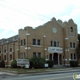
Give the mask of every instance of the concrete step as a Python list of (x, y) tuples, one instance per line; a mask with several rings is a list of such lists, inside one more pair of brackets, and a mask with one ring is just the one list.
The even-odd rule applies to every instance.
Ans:
[(65, 66), (61, 65), (54, 65), (54, 68), (63, 68)]

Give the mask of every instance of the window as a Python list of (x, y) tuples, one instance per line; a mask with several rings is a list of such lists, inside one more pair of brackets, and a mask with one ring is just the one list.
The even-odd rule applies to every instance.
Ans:
[(70, 48), (72, 48), (72, 42), (70, 42)]
[(59, 42), (57, 42), (57, 47), (59, 47)]
[(73, 59), (73, 54), (72, 55), (71, 53), (70, 58)]
[(26, 45), (26, 40), (24, 38), (24, 45)]
[(1, 53), (1, 47), (0, 49), (0, 55)]
[(46, 57), (48, 60), (48, 55)]
[(56, 41), (54, 41), (54, 47), (56, 47)]
[(25, 58), (25, 52), (20, 54), (20, 58), (23, 59)]
[(6, 60), (6, 55), (4, 55), (4, 60)]
[(36, 39), (33, 39), (33, 45), (36, 45)]
[(70, 35), (73, 36), (74, 35), (73, 32), (73, 27), (71, 27), (70, 30)]
[(10, 52), (12, 52), (12, 46), (10, 46)]
[(22, 43), (22, 39), (21, 42), (21, 46), (23, 46)]
[(23, 59), (23, 53), (21, 53), (20, 56), (21, 59)]
[(37, 45), (42, 45), (40, 43), (40, 39), (37, 40)]
[(4, 53), (6, 53), (6, 47), (4, 47)]
[(75, 48), (75, 43), (73, 43), (73, 48)]
[(33, 57), (36, 57), (36, 52), (33, 52)]
[(54, 43), (54, 47), (59, 47), (60, 45), (59, 44), (59, 40), (58, 42), (55, 38)]
[(0, 55), (0, 59), (1, 61), (1, 57)]
[(64, 60), (64, 55), (63, 58)]
[(41, 57), (41, 53), (39, 51), (38, 56), (40, 59)]
[(21, 59), (23, 59), (23, 53), (21, 53), (20, 56)]
[(74, 54), (74, 59), (76, 59), (76, 54)]
[(25, 57), (25, 51), (23, 54), (23, 60)]
[(53, 45), (53, 41), (51, 41), (51, 47)]
[(12, 60), (12, 55), (10, 55), (10, 60)]
[(73, 27), (72, 28), (71, 26), (70, 31), (73, 32)]

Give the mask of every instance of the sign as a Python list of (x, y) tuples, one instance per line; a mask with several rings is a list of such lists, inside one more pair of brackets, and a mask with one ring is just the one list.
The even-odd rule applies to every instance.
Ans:
[(29, 68), (29, 65), (27, 64), (26, 63), (25, 68)]
[(28, 65), (29, 67), (29, 60), (27, 59), (17, 59), (17, 66), (24, 67), (22, 66)]
[(48, 67), (48, 65), (49, 64), (45, 63), (45, 67)]
[(62, 48), (58, 47), (48, 47), (48, 52), (51, 53), (63, 53), (63, 52)]

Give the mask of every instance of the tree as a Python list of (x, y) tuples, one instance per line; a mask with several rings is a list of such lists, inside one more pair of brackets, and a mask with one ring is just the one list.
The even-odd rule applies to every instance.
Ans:
[(17, 61), (15, 60), (11, 62), (11, 68), (17, 68)]
[(5, 62), (6, 61), (2, 60), (0, 62), (0, 67), (3, 68), (5, 67)]
[(43, 58), (33, 57), (29, 60), (30, 64), (30, 68), (34, 67), (35, 68), (43, 68), (44, 67), (45, 59)]

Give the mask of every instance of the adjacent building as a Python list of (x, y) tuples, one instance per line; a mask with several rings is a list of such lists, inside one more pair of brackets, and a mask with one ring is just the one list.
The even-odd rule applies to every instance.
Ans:
[(37, 27), (34, 30), (33, 28), (28, 26), (23, 29), (19, 29), (18, 35), (11, 37), (7, 39), (1, 39), (0, 42), (0, 60), (5, 60), (6, 66), (10, 66), (11, 61), (18, 59), (30, 58), (35, 56), (39, 57), (43, 57), (47, 60), (53, 60), (55, 65), (69, 65), (69, 61), (72, 60), (76, 60), (77, 58), (76, 48), (78, 45), (78, 39), (77, 30), (77, 26), (71, 18), (68, 22), (62, 22), (61, 20), (57, 20), (54, 18), (51, 19), (51, 20), (46, 23), (42, 25)]

